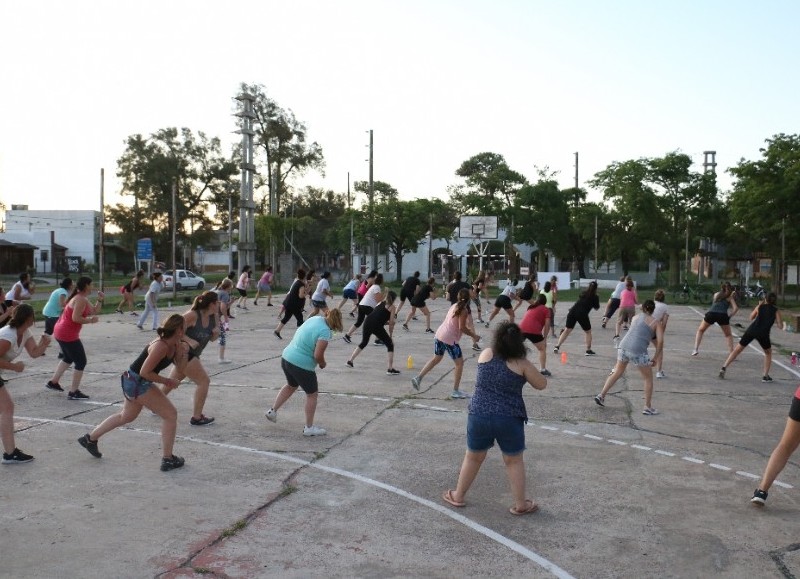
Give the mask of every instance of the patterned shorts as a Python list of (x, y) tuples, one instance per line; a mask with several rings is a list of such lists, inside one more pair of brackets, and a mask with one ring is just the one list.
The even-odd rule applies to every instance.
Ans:
[(619, 349), (617, 356), (617, 360), (622, 362), (634, 364), (636, 366), (649, 366), (652, 361), (647, 352), (638, 355), (622, 349)]
[(463, 357), (463, 354), (459, 344), (458, 343), (452, 344), (454, 345), (447, 344), (435, 338), (434, 339), (434, 351), (436, 356), (443, 356), (446, 352), (450, 355), (451, 359), (455, 360)]

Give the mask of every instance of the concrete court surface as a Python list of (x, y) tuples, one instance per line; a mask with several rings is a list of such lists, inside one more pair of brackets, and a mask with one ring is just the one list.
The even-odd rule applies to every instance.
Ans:
[[(800, 577), (800, 456), (794, 456), (769, 494), (768, 507), (758, 510), (748, 500), (780, 435), (799, 375), (785, 354), (776, 355), (771, 384), (760, 383), (762, 356), (758, 347), (746, 350), (721, 381), (716, 374), (727, 349), (719, 328), (708, 329), (698, 358), (689, 356), (701, 309), (674, 305), (666, 337), (666, 380), (656, 380), (654, 402), (661, 415), (642, 416), (642, 379), (631, 366), (600, 409), (592, 400), (613, 364), (612, 330), (600, 330), (600, 313), (593, 314), (595, 357), (586, 357), (580, 328), (565, 342), (566, 364), (549, 352), (548, 367), (554, 374), (544, 392), (526, 389), (528, 494), (542, 505), (538, 514), (516, 517), (507, 512), (512, 502), (499, 450), (492, 449), (462, 509), (450, 507), (439, 498), (445, 489), (454, 487), (465, 446), (466, 400), (450, 400), (453, 364), (447, 358), (424, 379), (421, 393), (410, 388), (409, 354), (417, 371), (432, 353), (432, 336), (425, 334), (423, 318), (395, 332), (397, 377), (386, 376), (386, 348), (369, 345), (350, 369), (344, 363), (353, 348), (338, 337), (327, 351), (328, 367), (319, 372), (321, 391), (316, 422), (329, 430), (325, 437), (302, 437), (304, 394), (298, 393), (280, 412), (276, 425), (263, 417), (283, 382), (279, 354), (295, 331), (291, 321), (281, 342), (272, 335), (277, 311), (262, 304), (238, 315), (229, 334), (228, 365), (218, 365), (214, 343), (203, 357), (213, 383), (205, 411), (217, 421), (209, 427), (190, 427), (192, 384), (185, 382), (172, 396), (180, 414), (176, 453), (187, 458), (184, 469), (160, 473), (160, 421), (146, 410), (128, 429), (115, 431), (101, 439), (102, 460), (94, 459), (75, 440), (120, 407), (119, 375), (154, 334), (135, 329), (133, 316), (108, 315), (82, 332), (90, 362), (81, 387), (92, 399), (81, 403), (43, 388), (56, 362), (54, 347), (39, 361), (22, 356), (27, 369), (20, 375), (5, 371), (16, 406), (16, 445), (37, 457), (31, 464), (0, 466), (2, 509), (0, 532), (0, 576), (7, 577), (441, 577)], [(467, 360), (461, 388), (473, 390), (476, 364), (469, 338), (463, 340)], [(800, 351), (800, 336), (773, 330), (775, 345)], [(431, 302), (434, 329), (442, 319), (447, 304), (441, 299)], [(557, 313), (560, 325), (569, 304), (563, 304)], [(747, 324), (744, 311), (733, 321)], [(478, 328), (487, 342), (491, 330)]]

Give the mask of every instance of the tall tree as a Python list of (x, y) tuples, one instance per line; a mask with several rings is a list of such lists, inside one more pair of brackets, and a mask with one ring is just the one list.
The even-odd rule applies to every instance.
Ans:
[(485, 151), (464, 161), (456, 171), (457, 176), (464, 178), (466, 184), (450, 187), (451, 199), (463, 214), (479, 214), (498, 217), (501, 224), (506, 226), (510, 225), (510, 216), (516, 194), (527, 182), (524, 176), (510, 168), (502, 155)]
[(532, 185), (528, 184), (523, 186), (516, 195), (514, 208), (515, 222), (514, 241), (539, 245), (539, 270), (546, 270), (545, 249), (557, 255), (566, 255), (569, 249), (569, 204), (570, 197), (561, 191), (557, 182), (547, 178)]
[[(766, 140), (767, 146), (760, 149), (761, 159), (754, 161), (741, 160), (730, 172), (736, 178), (730, 198), (731, 217), (736, 227), (747, 232), (755, 247), (764, 250), (774, 258), (780, 258), (784, 246), (782, 236), (785, 235), (785, 247), (789, 258), (800, 258), (800, 229), (796, 227), (796, 209), (800, 200), (800, 135), (789, 135), (781, 133)], [(773, 281), (778, 281), (777, 272), (773, 272)]]
[(430, 201), (425, 200), (402, 201), (395, 198), (389, 198), (375, 204), (375, 220), (381, 246), (386, 248), (394, 256), (397, 267), (396, 278), (399, 281), (403, 279), (402, 274), (403, 257), (410, 252), (416, 251), (429, 229), (432, 205)]
[[(219, 138), (208, 138), (202, 131), (195, 135), (189, 128), (167, 128), (158, 131), (145, 138), (140, 134), (131, 135), (126, 142), (126, 149), (118, 161), (117, 175), (122, 181), (122, 195), (134, 197), (133, 207), (122, 204), (106, 209), (108, 220), (123, 230), (123, 240), (132, 245), (138, 237), (147, 236), (153, 238), (154, 250), (160, 256), (169, 256), (169, 243), (174, 219), (179, 236), (186, 239), (188, 233), (210, 228), (211, 224), (208, 214), (210, 199), (218, 190), (226, 188), (237, 169), (234, 163), (222, 155)], [(176, 216), (172, 210), (172, 186), (176, 184)]]
[[(303, 175), (309, 170), (316, 170), (323, 174), (325, 165), (322, 147), (315, 141), (308, 142), (306, 125), (297, 119), (294, 113), (289, 109), (284, 109), (268, 96), (264, 85), (241, 83), (240, 91), (254, 96), (253, 110), (254, 114), (255, 145), (266, 165), (266, 188), (271, 191), (273, 173), (276, 177), (278, 190), (274, 191), (278, 213), (284, 208), (288, 183), (294, 176)], [(262, 202), (262, 212), (267, 212), (268, 197), (263, 197)], [(241, 103), (233, 97), (237, 112), (241, 107)]]

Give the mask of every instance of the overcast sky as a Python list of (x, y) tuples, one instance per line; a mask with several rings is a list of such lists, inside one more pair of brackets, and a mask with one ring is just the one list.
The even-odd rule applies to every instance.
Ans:
[[(325, 176), (313, 173), (297, 183), (346, 192), (348, 170), (353, 181), (368, 179), (368, 129), (374, 129), (374, 178), (392, 184), (404, 199), (445, 195), (461, 161), (486, 150), (504, 155), (512, 169), (536, 180), (536, 166), (556, 170), (564, 188), (574, 183), (574, 152), (580, 152), (580, 186), (610, 163), (679, 150), (692, 156), (699, 170), (704, 150), (716, 150), (720, 173), (743, 158), (756, 159), (765, 139), (778, 132), (798, 133), (800, 1), (672, 0), (663, 3), (638, 0), (403, 0), (242, 1), (236, 2), (141, 0), (133, 1), (41, 1), (0, 3), (0, 202), (28, 204), (31, 209), (99, 209), (100, 168), (106, 168), (106, 203), (120, 201), (116, 165), (128, 136), (177, 125), (222, 138), (226, 150), (238, 139), (232, 101), (240, 82), (264, 84), (270, 96), (308, 125), (308, 137), (322, 145), (327, 164)], [(722, 189), (730, 188), (730, 177), (720, 174)]]

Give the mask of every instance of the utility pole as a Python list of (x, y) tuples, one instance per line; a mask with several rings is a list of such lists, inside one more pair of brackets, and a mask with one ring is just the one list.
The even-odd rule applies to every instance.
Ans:
[(228, 272), (234, 271), (233, 257), (232, 242), (232, 223), (233, 219), (232, 212), (232, 202), (233, 190), (229, 188), (228, 193), (228, 207), (229, 211), (228, 218)]
[(377, 246), (374, 229), (374, 191), (373, 168), (373, 130), (369, 130), (369, 188), (368, 192), (369, 202), (369, 214), (371, 237), (370, 250), (372, 261), (372, 269), (376, 271), (378, 266), (377, 259)]
[(104, 238), (104, 168), (101, 168), (100, 175), (100, 220), (99, 227), (100, 231), (99, 258), (99, 289), (104, 292), (104, 277), (105, 261)]
[(177, 294), (177, 287), (178, 279), (176, 265), (176, 243), (177, 221), (176, 196), (177, 192), (177, 185), (174, 180), (171, 190), (172, 216), (173, 214), (172, 223), (172, 230), (171, 235), (172, 239), (171, 243), (172, 247), (172, 263), (173, 279), (172, 298), (176, 300)]
[(351, 209), (350, 174), (348, 170), (347, 175), (347, 207), (350, 214), (350, 254), (349, 258), (352, 275), (354, 277), (356, 273), (355, 269), (354, 258), (355, 251), (354, 240), (354, 218)]
[(579, 154), (580, 153), (576, 152), (574, 153), (575, 159), (575, 163), (574, 168), (575, 166), (574, 181), (574, 186), (577, 190), (579, 187)]

